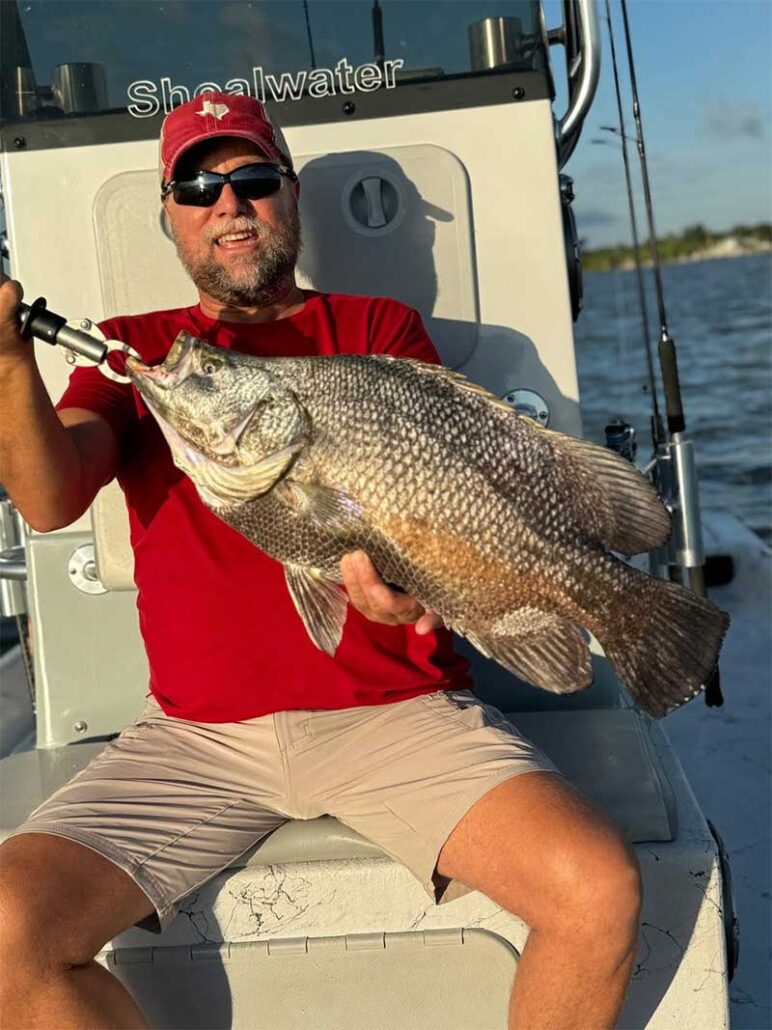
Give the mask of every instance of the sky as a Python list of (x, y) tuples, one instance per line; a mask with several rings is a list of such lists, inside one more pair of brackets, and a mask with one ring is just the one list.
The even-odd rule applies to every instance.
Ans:
[[(772, 0), (629, 0), (628, 9), (657, 234), (661, 236), (700, 222), (713, 230), (726, 230), (737, 224), (772, 220)], [(564, 170), (574, 178), (577, 197), (574, 206), (580, 235), (591, 248), (631, 240), (621, 149), (617, 140), (600, 126), (619, 125), (604, 0), (597, 0), (603, 33), (601, 83), (578, 145)], [(635, 135), (619, 0), (611, 0), (612, 20), (623, 95), (623, 113), (627, 136)], [(640, 232), (645, 223), (637, 151), (633, 143), (630, 153)], [(565, 78), (561, 48), (552, 48), (555, 79)], [(559, 5), (550, 1), (545, 5), (548, 26), (561, 22)], [(557, 110), (562, 114), (566, 100), (558, 101)]]
[[(627, 0), (658, 235), (663, 235), (700, 222), (712, 230), (726, 230), (737, 224), (772, 220), (772, 0)], [(313, 33), (317, 67), (331, 67), (343, 53), (355, 64), (373, 59), (371, 0), (307, 0), (277, 0), (257, 3), (216, 0), (18, 0), (38, 82), (50, 81), (52, 67), (64, 61), (96, 61), (106, 68), (111, 105), (126, 104), (126, 84), (141, 78), (157, 82), (163, 74), (189, 86), (246, 74), (258, 59), (270, 71), (308, 67), (309, 41), (306, 10)], [(630, 229), (619, 140), (600, 126), (618, 124), (604, 0), (597, 0), (603, 39), (601, 83), (577, 148), (565, 169), (575, 180), (575, 209), (580, 235), (588, 248), (629, 241)], [(404, 56), (408, 67), (442, 66), (446, 72), (466, 70), (469, 60), (466, 25), (485, 14), (512, 13), (531, 19), (526, 6), (513, 0), (382, 0), (387, 56)], [(628, 136), (635, 134), (619, 0), (611, 1)], [(557, 90), (556, 114), (566, 112), (564, 48), (550, 48)], [(556, 27), (563, 20), (560, 0), (545, 0), (547, 27)], [(632, 147), (634, 179), (639, 192), (640, 170)], [(643, 208), (639, 204), (639, 223), (644, 224)]]

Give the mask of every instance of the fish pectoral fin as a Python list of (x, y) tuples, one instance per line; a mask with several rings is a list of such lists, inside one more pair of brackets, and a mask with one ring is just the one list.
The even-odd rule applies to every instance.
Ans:
[(220, 506), (235, 503), (243, 503), (270, 490), (287, 468), (300, 448), (302, 444), (292, 444), (249, 466), (226, 467), (210, 460), (201, 460), (194, 464), (178, 465), (193, 478), (203, 500), (211, 506), (213, 498)]
[(572, 693), (589, 686), (593, 679), (589, 647), (578, 626), (563, 617), (527, 608), (522, 608), (509, 613), (483, 633), (466, 632), (466, 636), (474, 646), (525, 681), (553, 693)]
[(359, 504), (345, 492), (319, 484), (291, 479), (286, 479), (282, 484), (280, 493), (284, 500), (298, 512), (310, 518), (323, 529), (338, 534), (361, 528), (363, 513)]
[(341, 639), (347, 612), (347, 596), (339, 585), (315, 568), (291, 564), (286, 564), (285, 569), (285, 576), (292, 599), (309, 635), (316, 646), (330, 655), (334, 655)]

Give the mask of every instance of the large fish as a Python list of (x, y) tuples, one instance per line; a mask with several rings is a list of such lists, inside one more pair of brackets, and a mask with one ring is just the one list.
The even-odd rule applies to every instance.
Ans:
[(593, 681), (586, 629), (596, 636), (622, 682), (646, 711), (660, 717), (699, 693), (714, 666), (729, 620), (726, 614), (685, 588), (641, 573), (608, 552), (632, 555), (662, 544), (670, 533), (670, 516), (647, 479), (613, 451), (542, 428), (457, 372), (419, 361), (381, 356), (262, 358), (218, 348), (180, 332), (162, 365), (151, 367), (129, 358), (128, 373), (164, 432), (176, 465), (191, 477), (205, 506), (284, 566), (289, 591), (313, 641), (332, 656), (340, 640), (348, 606), (339, 569), (341, 556), (358, 548), (368, 553), (385, 581), (398, 585), (484, 653), (528, 682), (552, 692), (573, 693)]

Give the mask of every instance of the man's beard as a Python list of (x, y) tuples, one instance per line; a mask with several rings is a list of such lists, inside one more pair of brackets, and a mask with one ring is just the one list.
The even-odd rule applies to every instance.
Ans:
[[(197, 288), (228, 307), (245, 307), (266, 306), (284, 294), (291, 283), (301, 244), (298, 211), (292, 206), (280, 226), (272, 226), (252, 216), (242, 215), (234, 217), (227, 225), (208, 230), (204, 235), (204, 241), (209, 249), (206, 256), (198, 257), (186, 252), (171, 228), (179, 257)], [(216, 239), (223, 235), (237, 232), (252, 232), (258, 237), (257, 249), (244, 254), (227, 269), (214, 259), (213, 248), (217, 246)]]

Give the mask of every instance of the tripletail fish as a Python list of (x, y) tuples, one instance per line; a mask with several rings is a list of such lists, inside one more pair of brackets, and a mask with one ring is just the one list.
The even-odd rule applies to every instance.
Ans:
[(671, 531), (670, 516), (650, 482), (627, 461), (606, 448), (543, 428), (459, 373), (437, 365), (380, 354), (266, 358), (218, 348), (180, 332), (162, 365), (149, 366), (129, 357), (126, 370), (165, 435), (176, 465), (193, 480), (203, 504), (285, 567), (287, 586), (314, 644), (333, 656), (341, 639), (348, 606), (339, 566), (346, 552), (365, 550), (384, 580), (401, 588), (481, 651), (530, 684), (561, 694), (578, 691), (593, 682), (588, 633), (595, 635), (620, 680), (641, 708), (660, 718), (701, 692), (714, 667), (730, 620), (722, 610), (682, 586), (642, 573), (620, 559), (663, 545)]

